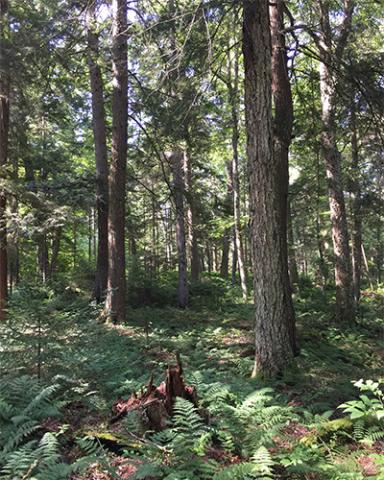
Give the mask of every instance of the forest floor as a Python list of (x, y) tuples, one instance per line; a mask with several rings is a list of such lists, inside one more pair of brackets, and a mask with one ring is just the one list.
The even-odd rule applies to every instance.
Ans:
[[(358, 398), (359, 394), (352, 381), (362, 379), (378, 380), (383, 374), (384, 354), (384, 292), (364, 291), (358, 325), (339, 328), (331, 322), (330, 307), (332, 295), (312, 287), (303, 287), (295, 300), (301, 351), (295, 366), (290, 367), (280, 379), (267, 383), (250, 379), (254, 352), (252, 330), (252, 304), (242, 304), (236, 290), (216, 278), (195, 289), (190, 308), (184, 311), (168, 306), (147, 306), (128, 310), (126, 324), (114, 326), (97, 321), (98, 309), (71, 288), (59, 296), (53, 291), (20, 291), (15, 297), (11, 308), (12, 320), (2, 331), (1, 371), (8, 375), (40, 375), (42, 382), (59, 384), (61, 398), (65, 403), (52, 430), (57, 432), (59, 423), (67, 439), (85, 435), (95, 438), (113, 458), (114, 471), (122, 478), (180, 479), (209, 478), (295, 478), (311, 479), (382, 478), (375, 454), (384, 455), (384, 432), (370, 418), (368, 424), (333, 426), (328, 431), (324, 426), (343, 415), (337, 407), (344, 402)], [(210, 415), (210, 438), (205, 446), (200, 431), (191, 434), (202, 441), (199, 453), (195, 444), (178, 453), (175, 445), (172, 460), (166, 455), (155, 459), (143, 440), (136, 452), (131, 438), (144, 439), (138, 432), (124, 443), (124, 434), (110, 425), (113, 404), (119, 399), (126, 399), (146, 385), (153, 373), (155, 385), (162, 381), (168, 364), (175, 363), (176, 352), (180, 353), (186, 383), (195, 386), (202, 406)], [(258, 475), (237, 472), (239, 463), (248, 461), (257, 446), (266, 446), (267, 458), (255, 459), (261, 469)], [(104, 469), (95, 463), (86, 476), (72, 477), (98, 480), (112, 478)], [(191, 466), (196, 456), (216, 462), (211, 473), (204, 473), (200, 466)], [(242, 410), (255, 392), (265, 392), (254, 403), (255, 413)], [(229, 476), (215, 477), (224, 465), (233, 469)], [(79, 453), (72, 450), (66, 452), (67, 461), (72, 461)], [(152, 467), (137, 476), (137, 465)], [(247, 446), (252, 436), (260, 444)], [(133, 429), (125, 420), (125, 431)], [(193, 430), (194, 420), (186, 418)], [(163, 437), (153, 442), (167, 442)], [(180, 424), (174, 428), (180, 433)]]

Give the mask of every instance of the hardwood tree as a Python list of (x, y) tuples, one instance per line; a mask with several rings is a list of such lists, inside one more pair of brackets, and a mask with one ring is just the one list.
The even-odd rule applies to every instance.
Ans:
[(283, 371), (293, 358), (292, 343), (290, 337), (290, 320), (287, 302), (287, 286), (286, 259), (283, 258), (287, 251), (281, 232), (281, 196), (279, 181), (281, 164), (274, 156), (272, 112), (272, 72), (271, 61), (272, 55), (269, 10), (267, 2), (260, 0), (255, 1), (243, 0), (243, 49), (245, 72), (245, 107), (246, 117), (247, 151), (249, 166), (250, 192), (251, 241), (253, 263), (255, 316), (255, 360), (253, 376), (273, 376)]
[(106, 311), (112, 322), (122, 322), (125, 318), (126, 281), (125, 242), (125, 213), (127, 142), (128, 98), (127, 27), (127, 0), (113, 0), (112, 4), (113, 16), (112, 49), (113, 70), (112, 125), (112, 151), (109, 178), (108, 252), (108, 273), (106, 307)]

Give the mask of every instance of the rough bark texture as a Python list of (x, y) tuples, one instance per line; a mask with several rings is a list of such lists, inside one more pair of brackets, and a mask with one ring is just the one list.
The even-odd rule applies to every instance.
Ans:
[(108, 266), (108, 160), (103, 86), (101, 69), (99, 65), (99, 46), (98, 37), (96, 29), (95, 6), (95, 2), (91, 0), (87, 8), (86, 16), (88, 49), (88, 63), (90, 80), (92, 103), (92, 122), (95, 148), (96, 170), (96, 201), (97, 213), (98, 241), (95, 282), (93, 294), (95, 299), (100, 302), (107, 288)]
[[(0, 177), (5, 178), (5, 168), (7, 164), (8, 156), (9, 113), (9, 76), (8, 53), (7, 45), (8, 39), (8, 0), (0, 0), (0, 170)], [(0, 321), (5, 319), (5, 312), (7, 293), (7, 241), (6, 218), (6, 195), (4, 191), (0, 191), (0, 196)]]
[(358, 142), (356, 120), (356, 116), (354, 100), (352, 100), (350, 121), (352, 137), (351, 135), (352, 159), (352, 189), (353, 201), (352, 205), (353, 215), (352, 251), (353, 263), (353, 279), (354, 297), (357, 306), (360, 300), (362, 263), (362, 224), (361, 193), (359, 177), (359, 157)]
[(229, 98), (231, 107), (232, 127), (232, 148), (233, 152), (232, 165), (232, 191), (233, 205), (234, 227), (234, 235), (235, 249), (243, 296), (243, 299), (246, 300), (248, 295), (244, 256), (244, 251), (241, 233), (241, 213), (240, 190), (239, 167), (239, 151), (238, 147), (239, 133), (238, 96), (238, 75), (239, 71), (238, 54), (237, 48), (235, 52), (233, 82), (232, 79), (232, 63), (229, 51), (229, 77), (228, 81), (229, 93)]
[(185, 177), (184, 179), (184, 152), (180, 151), (174, 151), (170, 157), (170, 162), (172, 167), (174, 182), (174, 198), (176, 213), (176, 236), (178, 256), (178, 304), (180, 308), (186, 308), (188, 304), (187, 262), (186, 249), (185, 215), (184, 206)]
[(122, 322), (125, 318), (125, 292), (126, 288), (125, 265), (125, 193), (127, 149), (127, 121), (128, 107), (127, 88), (128, 84), (127, 65), (127, 5), (126, 0), (112, 0), (113, 16), (113, 88), (112, 111), (113, 116), (112, 127), (112, 151), (109, 180), (109, 207), (108, 230), (108, 274), (106, 308), (107, 313), (113, 322)]
[(289, 316), (285, 283), (287, 282), (286, 264), (283, 257), (286, 251), (282, 240), (280, 222), (281, 215), (278, 173), (278, 163), (274, 158), (273, 148), (271, 86), (271, 43), (268, 4), (265, 0), (244, 0), (243, 36), (243, 49), (245, 68), (245, 99), (247, 142), (247, 153), (249, 165), (250, 193), (251, 240), (254, 280), (255, 321), (255, 357), (254, 376), (272, 376), (282, 372), (293, 358), (292, 343), (290, 339)]
[(287, 311), (289, 318), (289, 327), (291, 344), (294, 354), (298, 353), (298, 348), (296, 336), (295, 315), (292, 300), (291, 281), (289, 275), (288, 252), (288, 200), (289, 178), (289, 149), (291, 142), (293, 126), (293, 105), (291, 87), (288, 73), (285, 40), (285, 36), (281, 33), (284, 29), (283, 10), (283, 0), (275, 0), (270, 6), (270, 18), (272, 49), (272, 90), (275, 108), (274, 125), (274, 154), (278, 177), (278, 185), (280, 201), (280, 233), (283, 250), (282, 257), (286, 279), (284, 283)]
[(329, 7), (327, 3), (319, 0), (320, 24), (321, 32), (319, 47), (321, 53), (320, 70), (320, 90), (321, 96), (323, 129), (321, 139), (327, 177), (335, 263), (336, 303), (336, 316), (339, 321), (348, 323), (354, 321), (354, 302), (351, 259), (349, 245), (349, 238), (347, 217), (343, 190), (340, 155), (336, 142), (336, 116), (337, 79), (332, 67), (336, 63), (340, 63), (350, 28), (353, 9), (353, 1), (347, 0), (344, 14), (344, 18), (334, 54), (333, 53), (333, 41), (329, 15)]

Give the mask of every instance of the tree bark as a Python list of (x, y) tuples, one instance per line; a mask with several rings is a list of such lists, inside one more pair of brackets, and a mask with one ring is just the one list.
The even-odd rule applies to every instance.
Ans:
[(285, 35), (281, 33), (284, 29), (283, 8), (283, 0), (275, 0), (270, 6), (270, 18), (272, 49), (272, 91), (275, 109), (274, 124), (274, 154), (278, 177), (278, 185), (280, 205), (280, 231), (282, 246), (282, 260), (286, 279), (284, 283), (285, 291), (285, 301), (289, 318), (289, 331), (293, 353), (298, 354), (298, 348), (296, 336), (295, 315), (292, 300), (291, 280), (289, 276), (288, 249), (288, 201), (289, 179), (289, 150), (292, 138), (293, 122), (293, 105), (290, 81), (288, 73), (285, 40)]
[(271, 61), (272, 56), (268, 4), (263, 0), (243, 0), (243, 49), (245, 69), (245, 102), (248, 162), (249, 166), (250, 194), (251, 242), (253, 264), (255, 316), (255, 361), (253, 376), (274, 376), (282, 372), (293, 358), (292, 343), (290, 337), (290, 321), (285, 284), (287, 280), (286, 263), (283, 258), (286, 251), (281, 233), (281, 194), (279, 190), (279, 162), (274, 157), (272, 120)]
[(93, 295), (97, 302), (100, 302), (107, 289), (108, 267), (108, 158), (103, 85), (101, 69), (99, 65), (99, 45), (96, 27), (95, 2), (91, 0), (87, 7), (86, 15), (88, 50), (88, 63), (90, 80), (92, 103), (92, 123), (95, 149), (96, 169), (96, 199), (98, 234), (98, 242), (95, 281)]
[(125, 296), (126, 292), (125, 255), (125, 198), (126, 176), (127, 146), (128, 95), (127, 32), (127, 0), (113, 0), (112, 4), (113, 14), (112, 52), (113, 60), (113, 88), (112, 111), (113, 116), (112, 125), (112, 151), (109, 180), (108, 250), (108, 272), (106, 310), (111, 320), (115, 323), (125, 321)]
[(340, 154), (336, 142), (336, 115), (337, 79), (331, 65), (341, 62), (344, 48), (347, 40), (353, 8), (353, 1), (347, 0), (345, 14), (341, 32), (336, 46), (336, 50), (333, 55), (333, 41), (329, 16), (329, 7), (327, 3), (319, 1), (321, 35), (319, 42), (319, 48), (321, 53), (320, 70), (320, 90), (321, 96), (323, 129), (321, 137), (322, 147), (326, 170), (330, 211), (335, 262), (336, 306), (336, 318), (341, 322), (351, 323), (355, 319), (351, 259), (349, 245), (349, 238), (347, 216), (343, 191)]
[(188, 305), (188, 295), (189, 297), (187, 278), (187, 266), (186, 243), (185, 221), (184, 200), (185, 185), (184, 172), (184, 152), (180, 151), (171, 152), (170, 161), (172, 167), (174, 182), (174, 198), (176, 213), (176, 236), (178, 256), (178, 304), (180, 308), (186, 308)]
[[(8, 36), (9, 32), (8, 17), (8, 0), (0, 0), (0, 170), (0, 177), (5, 179), (5, 170), (8, 160), (9, 119), (9, 87)], [(0, 321), (4, 321), (6, 316), (7, 282), (7, 240), (6, 217), (6, 194), (3, 189), (0, 193)]]
[(350, 119), (351, 133), (352, 165), (352, 187), (353, 201), (352, 205), (353, 213), (352, 251), (353, 283), (354, 295), (356, 306), (358, 306), (360, 300), (361, 284), (362, 260), (362, 219), (361, 196), (359, 173), (359, 155), (356, 118), (355, 103), (353, 98), (352, 101)]
[(62, 233), (62, 227), (60, 226), (55, 229), (53, 236), (52, 245), (52, 250), (50, 266), (50, 272), (49, 274), (50, 278), (54, 278), (58, 270), (58, 262), (60, 250), (61, 241)]

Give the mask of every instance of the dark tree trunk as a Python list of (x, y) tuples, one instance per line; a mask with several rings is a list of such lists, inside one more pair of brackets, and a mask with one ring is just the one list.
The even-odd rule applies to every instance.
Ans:
[(174, 200), (176, 212), (176, 236), (178, 256), (178, 304), (180, 308), (186, 308), (188, 305), (188, 298), (187, 267), (186, 242), (185, 220), (184, 201), (185, 186), (184, 171), (184, 152), (180, 151), (176, 151), (171, 154), (170, 161), (172, 167), (174, 182)]
[[(9, 87), (8, 36), (9, 32), (8, 21), (8, 0), (0, 0), (0, 169), (5, 169), (8, 159), (9, 116)], [(7, 241), (6, 218), (6, 195), (4, 189), (0, 193), (0, 321), (4, 320), (6, 315), (7, 283)], [(6, 174), (1, 172), (2, 179)]]
[(96, 29), (95, 2), (91, 0), (88, 5), (86, 14), (88, 47), (88, 61), (92, 101), (92, 120), (95, 150), (96, 166), (96, 200), (98, 231), (98, 244), (95, 281), (93, 295), (97, 302), (100, 302), (107, 288), (108, 268), (108, 162), (104, 100), (102, 75), (99, 63), (99, 46), (98, 37)]
[(336, 63), (340, 63), (350, 27), (350, 23), (353, 10), (353, 1), (345, 0), (346, 10), (343, 25), (334, 55), (334, 41), (330, 24), (328, 3), (319, 2), (321, 37), (319, 43), (321, 53), (320, 70), (320, 90), (321, 96), (323, 129), (321, 139), (328, 183), (328, 190), (335, 262), (336, 304), (336, 316), (339, 321), (349, 323), (354, 321), (354, 301), (351, 258), (349, 246), (349, 238), (347, 216), (344, 197), (341, 168), (341, 160), (336, 141), (336, 116), (337, 79), (332, 66)]
[(293, 356), (291, 335), (291, 323), (286, 285), (287, 279), (287, 265), (284, 256), (286, 252), (286, 241), (281, 234), (281, 222), (280, 161), (274, 158), (272, 117), (271, 86), (272, 82), (271, 65), (272, 55), (268, 3), (263, 0), (244, 0), (243, 41), (243, 48), (245, 68), (245, 100), (247, 143), (247, 153), (249, 165), (250, 194), (251, 242), (253, 264), (255, 316), (255, 363), (253, 376), (273, 376), (283, 371), (291, 361)]
[(220, 276), (225, 279), (227, 279), (229, 275), (229, 260), (230, 238), (230, 229), (225, 229), (222, 240), (222, 254), (220, 268)]
[(354, 99), (352, 99), (350, 123), (352, 136), (351, 137), (352, 159), (352, 186), (353, 202), (352, 206), (353, 210), (353, 231), (352, 235), (353, 277), (354, 296), (357, 307), (360, 301), (361, 283), (362, 261), (362, 219), (361, 198), (361, 194), (359, 172), (360, 172), (358, 142), (356, 120), (356, 115)]
[(284, 29), (283, 10), (283, 0), (275, 0), (270, 6), (270, 17), (272, 48), (272, 90), (275, 108), (274, 127), (274, 149), (275, 163), (277, 168), (280, 218), (280, 231), (282, 246), (282, 260), (286, 277), (284, 284), (285, 290), (285, 300), (289, 322), (289, 330), (293, 353), (298, 354), (298, 347), (296, 337), (295, 314), (292, 301), (291, 281), (289, 277), (288, 248), (288, 200), (289, 178), (289, 149), (291, 142), (293, 126), (293, 105), (291, 87), (288, 73), (285, 40), (285, 36), (281, 33)]
[(52, 250), (50, 266), (50, 278), (54, 278), (58, 270), (58, 260), (60, 251), (60, 247), (62, 234), (62, 227), (58, 227), (54, 232), (54, 234), (52, 242)]
[(113, 62), (113, 88), (112, 111), (113, 116), (112, 127), (112, 151), (109, 180), (109, 194), (108, 245), (109, 249), (108, 256), (108, 278), (107, 287), (106, 310), (111, 320), (115, 323), (125, 321), (126, 274), (125, 269), (125, 199), (127, 148), (128, 95), (127, 32), (127, 0), (113, 0), (112, 4), (113, 12), (113, 44), (112, 48)]

